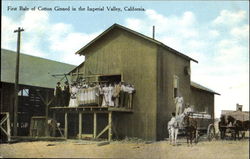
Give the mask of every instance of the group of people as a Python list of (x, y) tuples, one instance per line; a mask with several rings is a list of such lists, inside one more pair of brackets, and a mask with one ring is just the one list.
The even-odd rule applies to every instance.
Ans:
[(184, 98), (181, 96), (177, 96), (175, 99), (176, 108), (176, 112), (172, 112), (172, 116), (170, 121), (168, 123), (168, 130), (169, 134), (170, 142), (171, 143), (175, 145), (177, 140), (177, 138), (179, 127), (183, 126), (181, 125), (185, 116), (189, 115), (190, 112), (192, 112), (192, 109), (188, 103), (185, 104), (185, 108), (184, 109), (182, 113), (182, 111), (184, 104)]
[(55, 105), (58, 106), (64, 106), (69, 105), (70, 95), (71, 97), (70, 92), (70, 87), (68, 81), (65, 81), (64, 86), (62, 87), (60, 82), (57, 82), (57, 84), (54, 90), (55, 101)]
[(110, 84), (104, 83), (104, 85), (101, 85), (99, 90), (100, 96), (101, 101), (102, 99), (102, 106), (109, 106), (122, 107), (126, 107), (130, 109), (132, 108), (132, 104), (133, 94), (135, 91), (135, 89), (133, 85), (127, 83), (122, 82), (118, 83), (114, 83), (116, 84), (108, 83)]
[[(75, 107), (87, 105), (89, 106), (92, 105), (110, 106), (117, 107), (125, 107), (130, 109), (132, 108), (132, 104), (133, 94), (135, 91), (135, 89), (133, 85), (124, 82), (114, 83), (94, 83), (76, 82), (72, 83), (70, 87), (68, 83), (69, 82), (65, 82), (65, 86), (62, 88), (60, 84), (60, 82), (58, 82), (56, 87), (55, 89), (56, 105), (59, 106), (64, 106)], [(66, 95), (61, 95), (61, 94), (65, 94)], [(67, 95), (67, 98), (64, 97)]]

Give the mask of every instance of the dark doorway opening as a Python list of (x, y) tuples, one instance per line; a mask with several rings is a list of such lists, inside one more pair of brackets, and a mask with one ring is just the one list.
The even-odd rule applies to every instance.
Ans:
[(101, 75), (103, 76), (99, 76), (99, 81), (102, 82), (117, 83), (121, 82), (122, 80), (122, 76), (120, 75)]

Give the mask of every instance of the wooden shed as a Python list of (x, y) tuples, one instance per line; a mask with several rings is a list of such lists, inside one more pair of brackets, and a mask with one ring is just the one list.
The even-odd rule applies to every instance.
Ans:
[(220, 94), (210, 89), (199, 84), (195, 82), (191, 81), (191, 101), (190, 106), (191, 104), (194, 108), (194, 110), (201, 112), (205, 112), (209, 114), (214, 118), (214, 95), (220, 95)]
[[(54, 95), (54, 88), (56, 84), (60, 79), (52, 76), (53, 74), (60, 73), (64, 73), (72, 70), (75, 66), (42, 58), (28, 55), (26, 54), (20, 54), (19, 84), (19, 92), (18, 96), (19, 100), (18, 107), (18, 121), (17, 126), (18, 132), (17, 136), (28, 136), (29, 132), (31, 117), (34, 116), (45, 116), (45, 105), (46, 99), (51, 100)], [(14, 90), (14, 86), (16, 59), (16, 52), (9, 50), (1, 49), (1, 85), (0, 89), (1, 97), (1, 103), (0, 112), (8, 112), (10, 115), (10, 124), (13, 129), (13, 122)]]

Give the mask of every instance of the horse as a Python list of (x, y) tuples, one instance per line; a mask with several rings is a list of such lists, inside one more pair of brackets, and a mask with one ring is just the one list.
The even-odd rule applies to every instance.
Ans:
[(218, 123), (219, 127), (219, 129), (221, 136), (220, 134), (221, 139), (224, 139), (225, 137), (226, 132), (226, 128), (227, 124), (225, 116), (224, 115), (220, 117), (220, 122)]
[[(230, 123), (233, 127), (232, 128), (233, 131), (232, 136), (234, 139), (235, 140), (236, 140), (237, 136), (239, 141), (242, 137), (243, 139), (245, 132), (243, 131), (248, 131), (250, 128), (250, 122), (249, 120), (245, 121), (236, 120), (235, 118), (230, 115), (227, 117), (228, 123), (229, 125)], [(240, 131), (242, 134), (241, 138), (240, 137)]]
[(197, 129), (197, 121), (195, 119), (191, 118), (187, 115), (184, 118), (184, 123), (185, 131), (187, 139), (187, 143), (189, 146), (189, 144), (193, 145), (192, 144), (193, 139), (195, 139), (195, 143), (197, 143), (196, 135)]

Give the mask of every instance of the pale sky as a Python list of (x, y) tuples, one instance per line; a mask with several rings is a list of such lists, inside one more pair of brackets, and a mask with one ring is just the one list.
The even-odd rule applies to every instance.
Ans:
[[(199, 61), (198, 64), (191, 62), (191, 80), (209, 88), (221, 94), (221, 96), (215, 96), (215, 110), (216, 117), (219, 117), (222, 109), (235, 110), (236, 103), (243, 104), (243, 110), (249, 110), (249, 1), (218, 1), (220, 2), (207, 1), (203, 2), (199, 1), (135, 1), (74, 1), (24, 1), (2, 0), (2, 22), (1, 47), (7, 49), (16, 50), (16, 35), (12, 32), (19, 27), (23, 27), (25, 30), (22, 35), (22, 39), (21, 52), (28, 54), (71, 64), (77, 65), (84, 61), (84, 57), (73, 54), (78, 50), (114, 23), (120, 24), (148, 36), (152, 36), (152, 26), (154, 25), (156, 29), (156, 39), (173, 48)], [(54, 11), (55, 6), (75, 8), (84, 7), (104, 7), (105, 11)], [(132, 6), (145, 8), (145, 11), (124, 11), (123, 8)], [(19, 11), (20, 6), (31, 8), (36, 7), (36, 11)], [(122, 12), (112, 11), (107, 11), (106, 7), (114, 7), (121, 8)], [(38, 6), (42, 8), (52, 8), (52, 11), (37, 11)], [(17, 11), (10, 10), (17, 7)]]

